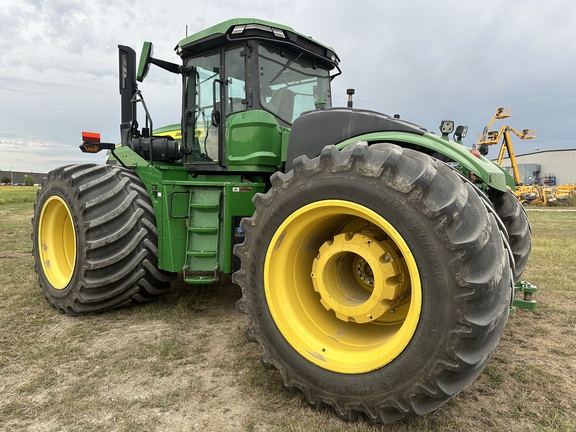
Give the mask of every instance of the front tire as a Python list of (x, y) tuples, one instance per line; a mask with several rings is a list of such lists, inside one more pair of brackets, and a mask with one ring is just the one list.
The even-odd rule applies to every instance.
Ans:
[(352, 421), (360, 412), (376, 423), (387, 423), (433, 411), (469, 384), (481, 373), (499, 340), (507, 319), (511, 289), (510, 265), (497, 224), (475, 191), (447, 167), (420, 153), (388, 144), (368, 146), (357, 145), (340, 152), (328, 146), (317, 159), (298, 158), (291, 173), (274, 175), (269, 193), (255, 196), (256, 213), (241, 223), (246, 233), (245, 242), (234, 248), (243, 265), (233, 278), (243, 289), (238, 307), (250, 317), (251, 325), (247, 334), (262, 345), (263, 363), (278, 368), (286, 388), (299, 388), (313, 407), (332, 406), (341, 417)]
[(71, 315), (101, 311), (153, 300), (169, 289), (174, 274), (158, 270), (157, 232), (154, 211), (147, 191), (139, 178), (130, 171), (109, 165), (88, 164), (62, 167), (50, 172), (39, 190), (34, 208), (32, 243), (38, 281), (48, 302), (55, 308)]

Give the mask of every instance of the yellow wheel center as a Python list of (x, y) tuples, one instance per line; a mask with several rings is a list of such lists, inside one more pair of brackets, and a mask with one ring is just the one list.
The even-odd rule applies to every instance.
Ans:
[(396, 264), (399, 260), (394, 250), (387, 251), (385, 243), (379, 243), (376, 239), (360, 233), (350, 234), (346, 233), (338, 235), (323, 244), (320, 248), (318, 256), (314, 259), (311, 276), (315, 290), (320, 294), (322, 305), (328, 310), (332, 310), (338, 319), (348, 322), (365, 323), (374, 321), (393, 310), (400, 296), (406, 292), (406, 286), (403, 282), (403, 268)]
[(302, 356), (319, 367), (335, 372), (348, 374), (365, 373), (378, 369), (394, 360), (409, 344), (418, 325), (422, 302), (421, 284), (417, 265), (409, 246), (393, 225), (373, 210), (353, 202), (337, 200), (323, 200), (306, 205), (289, 215), (276, 231), (267, 249), (264, 270), (264, 287), (269, 310), (278, 328), (288, 343)]
[(56, 289), (64, 289), (69, 283), (72, 278), (75, 266), (76, 254), (76, 234), (71, 213), (67, 204), (60, 196), (52, 196), (44, 203), (38, 223), (38, 247), (41, 264), (43, 272), (51, 285)]

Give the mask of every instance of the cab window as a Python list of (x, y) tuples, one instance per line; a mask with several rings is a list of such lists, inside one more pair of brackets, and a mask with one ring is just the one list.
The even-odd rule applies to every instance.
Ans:
[(304, 57), (301, 53), (297, 55), (263, 43), (259, 48), (260, 94), (262, 107), (277, 116), (289, 125), (305, 111), (314, 110), (317, 101), (324, 101), (329, 108), (330, 104), (330, 94), (329, 71), (315, 64)]
[(188, 141), (193, 140), (193, 159), (197, 161), (213, 162), (218, 160), (219, 146), (219, 137), (216, 106), (220, 100), (220, 56), (218, 50), (190, 59), (187, 64), (195, 67), (196, 79), (188, 81), (192, 85), (196, 85), (196, 89), (188, 89), (187, 114), (188, 112), (187, 126), (194, 129), (188, 131)]

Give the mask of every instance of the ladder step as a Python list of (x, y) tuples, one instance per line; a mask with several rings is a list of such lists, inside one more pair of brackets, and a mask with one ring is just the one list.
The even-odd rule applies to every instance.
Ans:
[(187, 283), (194, 284), (209, 284), (214, 282), (218, 279), (216, 277), (212, 276), (194, 275), (192, 275), (185, 278), (185, 282)]
[(219, 206), (218, 203), (213, 204), (211, 203), (191, 203), (190, 206), (193, 209), (218, 209)]
[(187, 246), (184, 280), (189, 283), (198, 284), (208, 284), (217, 280), (218, 260), (218, 252), (220, 237), (219, 233), (222, 192), (221, 188), (207, 187), (201, 187), (191, 191), (189, 207), (187, 235)]
[(202, 227), (190, 226), (188, 229), (189, 232), (194, 233), (207, 233), (209, 234), (218, 232), (218, 227)]
[(206, 257), (214, 257), (217, 255), (217, 251), (188, 251), (186, 256), (193, 257), (203, 258)]

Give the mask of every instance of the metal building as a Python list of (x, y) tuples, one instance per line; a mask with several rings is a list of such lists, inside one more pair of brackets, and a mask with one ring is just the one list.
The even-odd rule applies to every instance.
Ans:
[[(565, 150), (552, 150), (540, 151), (516, 156), (516, 159), (521, 177), (525, 185), (536, 184), (546, 186), (551, 186), (565, 184), (576, 184), (576, 149), (567, 149)], [(511, 171), (510, 159), (508, 157), (503, 160), (503, 166)]]
[(35, 184), (40, 184), (43, 178), (47, 176), (47, 173), (28, 172), (24, 172), (8, 170), (0, 170), (0, 179), (5, 178), (11, 180), (7, 183), (12, 183), (17, 184), (25, 182), (25, 177), (30, 175), (33, 179)]

